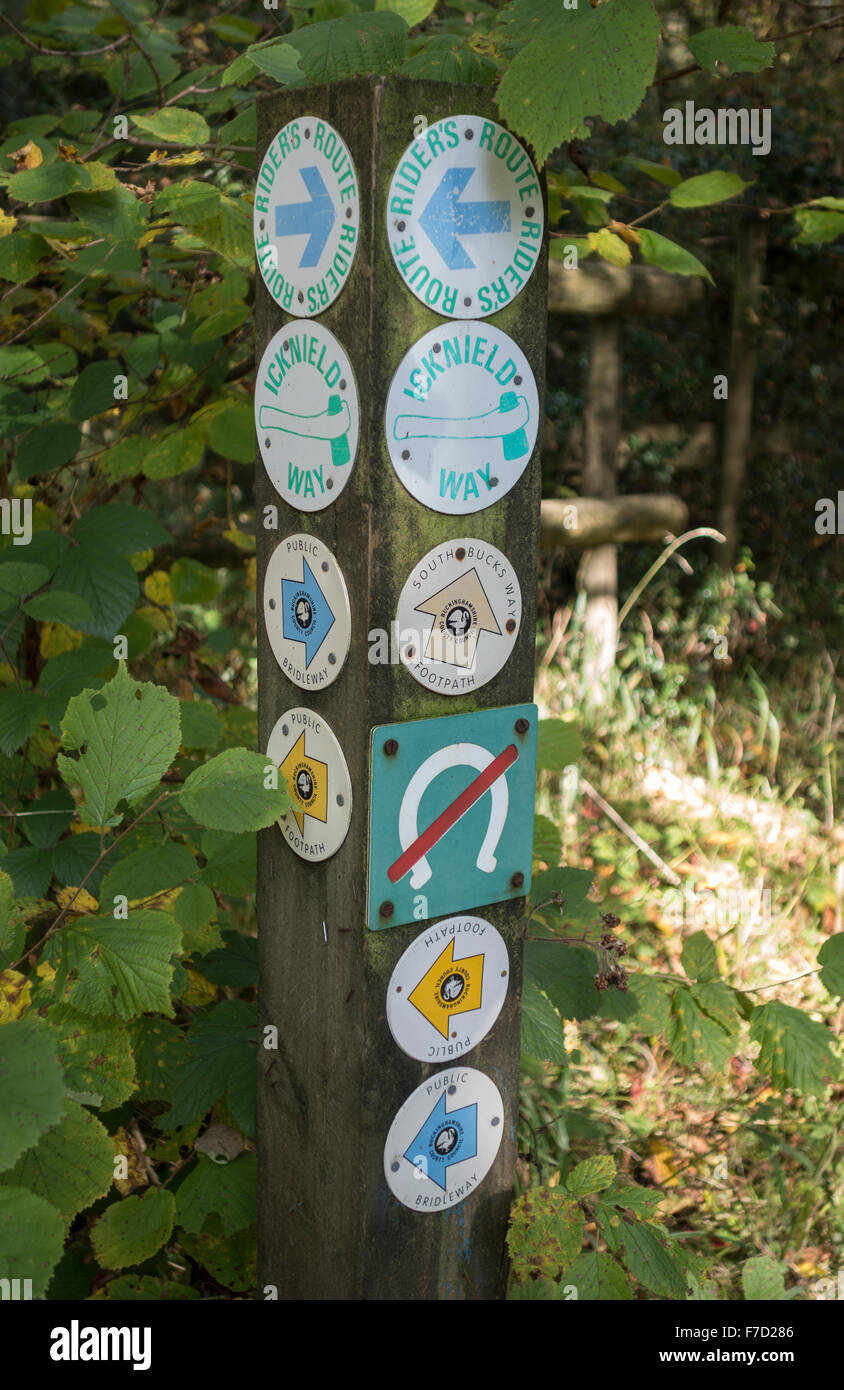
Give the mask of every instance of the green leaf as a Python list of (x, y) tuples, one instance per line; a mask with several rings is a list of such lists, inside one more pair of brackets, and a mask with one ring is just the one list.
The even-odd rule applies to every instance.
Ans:
[(195, 467), (201, 462), (205, 445), (201, 434), (195, 430), (179, 429), (158, 435), (145, 450), (140, 465), (146, 477), (156, 481), (181, 475)]
[(518, 1278), (526, 1278), (532, 1275), (554, 1278), (571, 1263), (581, 1249), (584, 1219), (580, 1206), (572, 1197), (560, 1188), (537, 1186), (522, 1194), (512, 1206), (507, 1241), (514, 1275)]
[(161, 108), (158, 112), (145, 115), (134, 114), (132, 118), (133, 124), (156, 140), (193, 146), (204, 144), (210, 142), (210, 129), (204, 117), (195, 111), (175, 105)]
[(186, 226), (191, 226), (211, 216), (219, 209), (221, 198), (220, 190), (213, 184), (194, 179), (187, 179), (174, 183), (155, 194), (154, 208), (157, 215), (171, 213), (174, 220)]
[(169, 1190), (152, 1187), (142, 1195), (131, 1195), (110, 1206), (92, 1228), (91, 1239), (98, 1262), (105, 1269), (121, 1269), (144, 1262), (161, 1249), (171, 1235), (175, 1218), (175, 1198)]
[(688, 38), (688, 46), (702, 69), (717, 74), (717, 62), (722, 63), (730, 73), (747, 72), (758, 72), (772, 65), (775, 53), (774, 42), (757, 40), (747, 27), (735, 25), (726, 25), (698, 32)]
[(118, 371), (119, 363), (107, 360), (92, 362), (80, 372), (70, 392), (67, 407), (71, 420), (78, 422), (83, 422), (114, 408), (115, 403), (114, 391), (115, 387), (114, 378)]
[(633, 1299), (632, 1288), (622, 1269), (609, 1253), (584, 1250), (564, 1272), (563, 1283), (576, 1287), (578, 1301), (624, 1301)]
[(723, 1026), (704, 1012), (690, 990), (682, 985), (674, 991), (667, 1034), (667, 1041), (678, 1062), (687, 1067), (697, 1068), (703, 1061), (719, 1069), (726, 1065), (734, 1051), (734, 1037)]
[(180, 558), (173, 563), (170, 570), (170, 582), (172, 595), (176, 602), (188, 604), (205, 604), (215, 598), (220, 588), (220, 582), (215, 571), (195, 560), (188, 558)]
[(121, 801), (134, 805), (156, 787), (175, 756), (180, 743), (179, 701), (163, 687), (133, 681), (121, 661), (116, 676), (99, 692), (86, 691), (70, 699), (62, 726), (62, 747), (83, 751), (74, 760), (65, 754), (58, 754), (59, 772), (68, 786), (82, 788), (89, 823), (97, 826), (107, 824)]
[(752, 1257), (746, 1260), (742, 1268), (742, 1285), (745, 1301), (782, 1301), (785, 1296), (785, 1286), (780, 1263), (768, 1256), (762, 1255)]
[(51, 1202), (69, 1224), (78, 1213), (109, 1192), (114, 1174), (114, 1150), (106, 1129), (80, 1105), (66, 1099), (64, 1113), (58, 1123), (41, 1136), (37, 1143), (20, 1158), (3, 1180), (4, 1184), (24, 1187)]
[(246, 988), (257, 986), (259, 976), (257, 938), (245, 935), (238, 931), (224, 931), (224, 946), (211, 952), (196, 961), (197, 968), (203, 977), (219, 987)]
[(247, 63), (270, 76), (282, 86), (300, 86), (306, 84), (307, 80), (300, 64), (300, 52), (288, 42), (266, 45), (254, 45), (231, 66), (235, 68), (238, 62)]
[(15, 462), (16, 473), (19, 478), (24, 479), (49, 473), (68, 464), (75, 458), (81, 443), (81, 432), (75, 424), (57, 421), (46, 424), (24, 435), (18, 445)]
[(61, 1069), (56, 1053), (55, 1039), (37, 1018), (29, 1016), (0, 1025), (0, 1111), (3, 1121), (0, 1131), (0, 1171), (7, 1169), (51, 1127), (59, 1121), (63, 1112), (65, 1088)]
[(15, 850), (3, 860), (4, 869), (12, 877), (16, 895), (20, 897), (40, 897), (46, 892), (52, 877), (52, 864), (50, 852), (37, 847), (26, 847)]
[(756, 1067), (770, 1072), (772, 1083), (778, 1090), (792, 1087), (805, 1094), (823, 1096), (827, 1086), (837, 1080), (841, 1073), (841, 1063), (833, 1050), (834, 1038), (829, 1029), (797, 1009), (777, 1001), (754, 1007), (750, 1021), (751, 1038), (761, 1045)]
[(708, 269), (690, 252), (681, 246), (658, 233), (646, 228), (637, 228), (641, 243), (639, 247), (643, 259), (646, 263), (655, 265), (668, 272), (680, 275), (692, 275), (706, 278), (710, 283), (714, 283)]
[(254, 246), (251, 214), (244, 203), (227, 197), (221, 197), (217, 210), (213, 216), (194, 225), (193, 234), (195, 241), (219, 253), (235, 263), (251, 268), (254, 257)]
[(222, 938), (215, 923), (217, 908), (212, 889), (203, 883), (187, 884), (181, 891), (173, 907), (173, 914), (183, 932), (183, 945), (186, 955), (200, 954), (222, 945)]
[[(387, 74), (395, 70), (405, 56), (407, 25), (398, 14), (383, 12), (355, 14), (323, 22), (295, 31), (295, 48), (301, 55), (303, 71), (313, 84), (334, 82), (360, 74), (371, 73)], [(258, 62), (255, 51), (251, 49), (249, 57)]]
[(594, 253), (594, 249), (586, 237), (568, 236), (552, 236), (549, 245), (549, 255), (552, 260), (564, 260), (570, 253), (569, 248), (573, 247), (576, 253), (577, 262), (588, 257)]
[(718, 966), (715, 945), (704, 931), (696, 931), (684, 941), (681, 956), (683, 970), (689, 979), (695, 981), (709, 981), (718, 979), (720, 974)]
[(103, 916), (79, 917), (75, 922), (66, 922), (60, 936), (61, 969), (75, 974), (69, 997), (70, 1005), (84, 1014), (113, 1015), (128, 1019), (152, 1010), (171, 1015), (170, 987), (173, 973), (172, 956), (181, 948), (181, 934), (176, 921), (167, 913), (146, 909), (131, 910), (126, 921)]
[(73, 535), (75, 540), (106, 541), (115, 551), (128, 556), (143, 550), (168, 544), (173, 538), (153, 514), (144, 508), (121, 503), (110, 503), (85, 511), (76, 524)]
[(220, 742), (223, 732), (222, 722), (213, 707), (205, 701), (197, 700), (184, 700), (180, 702), (182, 747), (189, 749), (204, 749), (214, 747)]
[(409, 28), (417, 26), (432, 13), (436, 6), (437, 0), (375, 0), (375, 12), (391, 11), (400, 16)]
[(226, 894), (241, 896), (254, 893), (256, 881), (257, 836), (255, 832), (245, 835), (208, 831), (203, 834), (201, 841), (202, 852), (208, 859), (201, 879), (212, 888)]
[[(650, 160), (632, 156), (624, 156), (619, 162), (627, 166), (633, 167), (655, 181), (665, 185), (672, 186), (682, 182), (682, 175), (670, 166)], [(643, 228), (637, 228), (641, 236)]]
[(8, 181), (7, 190), (10, 196), (26, 203), (35, 203), (53, 201), (76, 189), (90, 186), (81, 170), (81, 166), (62, 161), (58, 161), (51, 163), (43, 163), (36, 168), (22, 171), (13, 175)]
[(674, 206), (682, 208), (699, 207), (717, 204), (730, 199), (742, 192), (750, 183), (742, 180), (739, 175), (728, 171), (713, 171), (686, 179), (673, 187), (669, 196), (671, 202)]
[[(595, 877), (593, 871), (565, 866), (541, 872), (533, 877), (530, 897), (531, 905), (539, 905), (558, 892), (564, 901), (563, 916), (569, 920), (577, 920), (589, 923), (597, 923), (600, 910), (587, 899)], [(552, 913), (556, 920), (557, 912), (556, 907)]]
[(417, 79), (446, 81), (465, 84), (490, 85), (495, 81), (497, 70), (495, 63), (489, 58), (475, 51), (467, 40), (456, 34), (432, 34), (421, 49), (401, 65), (400, 75)]
[(185, 1055), (185, 1043), (180, 1028), (160, 1016), (150, 1016), (137, 1019), (128, 1028), (136, 1068), (138, 1088), (137, 1101), (164, 1101), (169, 1104), (172, 1099), (179, 1066)]
[(560, 832), (554, 822), (544, 815), (534, 814), (534, 834), (533, 855), (534, 859), (552, 866), (557, 866), (562, 855), (562, 845)]
[(83, 537), (77, 545), (66, 553), (54, 576), (54, 584), (57, 589), (76, 593), (88, 603), (93, 612), (93, 619), (77, 625), (84, 632), (111, 640), (133, 608), (138, 594), (138, 578), (126, 558), (103, 539), (94, 537)]
[(117, 894), (124, 894), (131, 901), (167, 892), (200, 872), (195, 858), (187, 847), (173, 842), (148, 844), (113, 864), (103, 880), (100, 891), (102, 904), (109, 905)]
[(255, 451), (255, 423), (254, 412), (246, 406), (234, 405), (211, 418), (209, 430), (209, 440), (212, 448), (224, 458), (238, 462), (250, 464), (254, 461)]
[(564, 1019), (582, 1020), (597, 1014), (600, 996), (595, 987), (596, 966), (594, 953), (590, 950), (566, 945), (561, 942), (529, 940), (525, 946), (525, 977), (543, 990)]
[(245, 1152), (230, 1163), (218, 1163), (209, 1157), (199, 1156), (195, 1165), (180, 1186), (176, 1197), (177, 1209), (176, 1219), (178, 1225), (193, 1233), (201, 1232), (208, 1216), (214, 1213), (219, 1213), (226, 1235), (230, 1235), (256, 1223), (256, 1163), (254, 1153)]
[(44, 1298), (53, 1272), (61, 1257), (65, 1234), (65, 1223), (60, 1212), (44, 1199), (23, 1188), (0, 1187), (0, 1278), (32, 1280), (32, 1294), (34, 1298)]
[(108, 650), (94, 648), (84, 648), (63, 653), (47, 662), (40, 676), (40, 688), (47, 698), (47, 717), (51, 726), (57, 733), (60, 729), (60, 724), (70, 698), (85, 689), (99, 689), (104, 682), (98, 677), (114, 662)]
[(621, 1221), (618, 1230), (620, 1239), (624, 1242), (627, 1266), (632, 1276), (661, 1298), (684, 1300), (687, 1293), (685, 1276), (682, 1271), (673, 1260), (663, 1240), (655, 1227), (644, 1221), (633, 1223)]
[(71, 592), (54, 589), (29, 599), (24, 605), (24, 611), (32, 618), (38, 621), (59, 622), (77, 629), (83, 623), (90, 624), (94, 618), (93, 611), (85, 598), (78, 594)]
[(631, 117), (643, 100), (655, 71), (660, 24), (649, 0), (610, 0), (596, 9), (581, 4), (576, 10), (564, 11), (555, 3), (553, 29), (540, 24), (538, 33), (515, 55), (498, 88), (498, 106), (504, 120), (531, 143), (541, 164), (558, 145), (592, 134), (586, 120), (598, 116), (610, 124)]
[(793, 240), (793, 244), (819, 244), (833, 241), (844, 232), (844, 214), (834, 211), (817, 210), (813, 208), (798, 208), (795, 212), (795, 219), (800, 229), (799, 233)]
[(45, 702), (42, 696), (30, 691), (20, 691), (15, 688), (9, 687), (0, 690), (0, 750), (4, 755), (9, 756), (24, 745), (38, 727), (45, 712)]
[(610, 1155), (597, 1155), (579, 1163), (569, 1174), (565, 1182), (566, 1190), (576, 1197), (583, 1197), (601, 1191), (610, 1186), (616, 1175), (616, 1164)]
[(284, 815), (289, 806), (289, 794), (282, 778), (275, 790), (264, 785), (268, 764), (265, 756), (244, 748), (226, 749), (190, 773), (178, 795), (187, 813), (199, 824), (215, 830), (231, 831), (257, 830), (267, 827)]
[(19, 285), (27, 282), (37, 273), (40, 263), (51, 254), (51, 250), (44, 238), (38, 235), (27, 235), (16, 228), (14, 235), (9, 235), (0, 239), (0, 279)]
[(562, 1025), (557, 1012), (546, 996), (531, 979), (526, 979), (523, 986), (521, 1025), (521, 1050), (531, 1056), (558, 1064), (566, 1064), (565, 1042)]
[(101, 1107), (105, 1111), (115, 1108), (136, 1090), (135, 1066), (130, 1035), (126, 1026), (112, 1017), (92, 1016), (61, 1002), (49, 1008), (48, 1019), (55, 1032), (57, 1054), (62, 1067), (68, 1092), (78, 1101), (86, 1105)]
[(826, 940), (818, 954), (818, 964), (822, 967), (820, 975), (821, 982), (833, 998), (844, 997), (844, 933), (839, 933)]
[(180, 1066), (172, 1106), (163, 1123), (168, 1130), (202, 1117), (219, 1099), (224, 1098), (238, 1127), (250, 1136), (255, 1132), (256, 1051), (254, 1032), (256, 1021), (254, 1007), (239, 1000), (227, 1000), (214, 1006), (189, 1028), (188, 1036), (189, 1058)]
[(11, 560), (0, 564), (0, 595), (19, 597), (33, 592), (46, 583), (49, 578), (49, 571), (44, 565), (21, 561)]
[(559, 772), (564, 768), (577, 762), (582, 753), (582, 741), (579, 731), (574, 723), (557, 719), (542, 719), (538, 723), (537, 771), (544, 770)]
[(182, 1231), (180, 1235), (180, 1245), (188, 1255), (192, 1259), (209, 1273), (220, 1285), (235, 1292), (252, 1292), (256, 1284), (256, 1234), (253, 1226), (228, 1237), (224, 1231), (220, 1219), (212, 1215), (208, 1222), (208, 1228), (198, 1235)]
[(41, 848), (52, 847), (72, 822), (75, 810), (75, 804), (65, 788), (59, 787), (51, 791), (46, 792), (28, 805), (27, 812), (18, 822), (32, 845)]

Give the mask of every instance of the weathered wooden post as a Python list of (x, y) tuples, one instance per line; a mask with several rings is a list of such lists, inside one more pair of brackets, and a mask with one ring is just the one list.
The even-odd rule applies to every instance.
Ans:
[[(505, 1242), (517, 1126), (523, 897), (529, 884), (536, 724), (532, 701), (540, 492), (538, 433), (543, 388), (547, 291), (542, 188), (525, 150), (496, 122), (491, 97), (483, 88), (372, 77), (260, 99), (255, 226), (258, 261), (256, 382), (260, 741), (293, 787), (293, 814), (260, 836), (258, 882), (261, 1037), (259, 1075), (259, 1296), (286, 1299), (488, 1299), (504, 1296)], [(432, 1088), (402, 1113), (420, 1082)]]

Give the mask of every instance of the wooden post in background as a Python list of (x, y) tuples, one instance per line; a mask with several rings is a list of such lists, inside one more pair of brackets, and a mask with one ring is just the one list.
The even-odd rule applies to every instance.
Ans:
[[(335, 335), (353, 363), (361, 405), (361, 438), (354, 471), (336, 502), (321, 511), (298, 513), (276, 494), (259, 460), (256, 489), (259, 611), (267, 560), (283, 536), (302, 531), (316, 536), (333, 552), (347, 581), (353, 633), (348, 659), (337, 681), (314, 694), (292, 685), (277, 664), (259, 618), (259, 734), (262, 750), (279, 715), (292, 706), (306, 705), (327, 721), (342, 747), (351, 777), (354, 804), (348, 836), (338, 853), (322, 863), (307, 863), (292, 852), (275, 826), (259, 836), (258, 901), (260, 959), (259, 1022), (278, 1028), (278, 1050), (259, 1046), (259, 1296), (283, 1299), (489, 1299), (503, 1297), (506, 1283), (505, 1237), (515, 1160), (519, 1073), (522, 901), (472, 907), (504, 936), (510, 955), (510, 986), (499, 1020), (465, 1061), (495, 1081), (504, 1102), (504, 1134), (496, 1160), (480, 1188), (458, 1206), (439, 1214), (419, 1214), (398, 1203), (384, 1181), (384, 1143), (395, 1113), (424, 1077), (440, 1069), (408, 1058), (392, 1039), (386, 1020), (386, 990), (394, 964), (423, 927), (422, 922), (371, 933), (365, 923), (370, 735), (373, 726), (530, 701), (533, 691), (540, 484), (539, 445), (516, 486), (493, 506), (467, 516), (447, 516), (427, 509), (405, 491), (389, 459), (384, 428), (385, 399), (398, 363), (424, 332), (445, 322), (407, 290), (391, 257), (385, 210), (390, 179), (422, 116), (430, 123), (465, 112), (496, 120), (492, 96), (483, 88), (391, 78), (363, 78), (259, 99), (258, 165), (275, 133), (296, 116), (321, 117), (342, 134), (356, 164), (361, 220), (358, 252), (342, 293), (317, 319)], [(370, 664), (368, 632), (391, 629), (401, 588), (413, 566), (432, 546), (459, 535), (477, 536), (504, 551), (521, 579), (523, 614), (518, 640), (501, 672), (475, 694), (446, 697), (426, 690), (400, 665)], [(543, 399), (548, 272), (543, 249), (532, 277), (513, 301), (486, 320), (513, 337), (528, 359)], [(288, 319), (257, 277), (256, 359)], [(279, 508), (278, 531), (265, 530), (262, 519), (268, 503)]]

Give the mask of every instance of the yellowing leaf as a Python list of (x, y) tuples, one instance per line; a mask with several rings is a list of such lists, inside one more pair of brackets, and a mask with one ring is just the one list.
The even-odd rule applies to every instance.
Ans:
[(223, 537), (243, 551), (254, 552), (255, 548), (255, 541), (254, 537), (248, 535), (235, 526), (223, 531)]
[(124, 1127), (120, 1127), (112, 1137), (112, 1143), (116, 1157), (125, 1161), (119, 1167), (115, 1166), (115, 1172), (125, 1172), (126, 1176), (115, 1176), (114, 1185), (124, 1197), (134, 1190), (149, 1185), (147, 1165), (144, 1159), (145, 1147), (139, 1147), (137, 1141)]
[(636, 245), (641, 243), (641, 237), (636, 229), (618, 221), (611, 219), (607, 229), (620, 237), (626, 242), (631, 245)]
[(247, 587), (256, 592), (256, 584), (257, 566), (256, 557), (252, 556), (248, 561), (245, 570)]
[(173, 596), (171, 590), (169, 574), (162, 570), (156, 570), (144, 580), (144, 594), (153, 602), (166, 607), (173, 604)]
[(679, 1180), (677, 1175), (676, 1156), (671, 1148), (657, 1139), (650, 1139), (647, 1144), (651, 1154), (649, 1165), (653, 1172), (654, 1180), (657, 1185), (668, 1187), (676, 1186)]
[(146, 897), (129, 900), (129, 907), (133, 908), (146, 906), (169, 912), (175, 903), (181, 891), (180, 887), (160, 892)]
[(149, 565), (152, 562), (154, 555), (153, 549), (147, 549), (134, 553), (128, 557), (131, 564), (136, 573), (142, 573)]
[(68, 908), (72, 915), (80, 915), (97, 912), (99, 908), (99, 902), (83, 888), (68, 886), (60, 889), (57, 894), (57, 902), (61, 910)]
[(196, 970), (188, 966), (186, 972), (188, 979), (188, 985), (181, 995), (181, 1001), (190, 1007), (201, 1007), (213, 1001), (216, 995), (216, 987)]
[(82, 632), (73, 629), (62, 623), (45, 623), (42, 629), (40, 639), (40, 653), (46, 660), (66, 652), (80, 648), (84, 640)]
[(5, 236), (12, 232), (17, 225), (17, 218), (8, 214), (0, 208), (0, 237)]
[(607, 228), (602, 228), (596, 232), (589, 233), (588, 238), (590, 246), (604, 259), (617, 266), (623, 267), (629, 264), (632, 258), (629, 246), (618, 236)]
[(51, 984), (56, 976), (56, 971), (47, 961), (42, 961), (37, 965), (35, 973), (38, 977)]
[(6, 1024), (20, 1017), (27, 1009), (31, 1001), (31, 982), (28, 977), (13, 969), (8, 969), (0, 972), (0, 1024)]
[(15, 172), (27, 169), (33, 169), (41, 165), (43, 160), (42, 152), (35, 142), (29, 140), (20, 148), (8, 156), (15, 162)]
[(148, 162), (167, 165), (191, 165), (201, 162), (205, 156), (199, 149), (174, 155), (162, 150), (152, 150)]

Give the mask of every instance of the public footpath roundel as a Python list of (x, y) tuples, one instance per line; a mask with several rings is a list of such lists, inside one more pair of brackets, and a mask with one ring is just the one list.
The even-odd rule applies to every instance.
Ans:
[(307, 320), (290, 322), (270, 340), (261, 360), (256, 379), (254, 407), (256, 433), (264, 466), (277, 493), (294, 508), (306, 512), (321, 510), (336, 500), (350, 477), (356, 459), (359, 438), (360, 408), (356, 383), (349, 358), (335, 336), (319, 322)]
[(320, 540), (308, 534), (296, 534), (285, 537), (275, 549), (266, 568), (263, 600), (266, 631), (277, 662), (289, 679), (302, 688), (312, 690), (330, 685), (340, 673), (349, 651), (351, 632), (350, 602), (344, 578), (334, 556)]
[(289, 845), (303, 859), (315, 862), (330, 858), (342, 845), (348, 832), (352, 807), (352, 789), (348, 768), (338, 740), (326, 722), (309, 709), (297, 707), (288, 710), (280, 717), (271, 733), (267, 747), (267, 757), (281, 771), (291, 796), (291, 809), (277, 822)]
[(434, 924), (421, 933), (404, 952), (393, 972), (387, 991), (387, 1018), (392, 1035), (400, 1048), (411, 1057), (433, 1064), (461, 1058), (487, 1034), (498, 1016), (506, 996), (509, 979), (509, 961), (505, 942), (494, 926), (478, 916), (456, 916)]
[(397, 611), (399, 650), (402, 661), (420, 684), (441, 694), (458, 695), (483, 686), (499, 672), (507, 660), (518, 635), (521, 618), (521, 594), (516, 571), (501, 551), (487, 542), (473, 538), (459, 538), (441, 543), (424, 555), (411, 572), (402, 590)]
[(293, 119), (272, 137), (256, 179), (254, 210), (254, 234), (256, 257), (264, 281), (274, 300), (289, 314), (307, 318), (322, 312), (338, 297), (348, 278), (359, 242), (359, 207), (357, 175), (349, 149), (338, 132), (322, 119), (308, 115)]
[(474, 115), (458, 115), (435, 122), (407, 147), (393, 175), (387, 201), (387, 236), (397, 270), (412, 293), (436, 313), (449, 318), (481, 318), (496, 312), (512, 301), (528, 281), (541, 254), (544, 222), (543, 197), (536, 169), (525, 149), (513, 135), (496, 122)]
[(388, 394), (385, 422), (388, 448), (393, 467), (407, 491), (430, 510), (453, 515), (472, 513), (490, 506), (507, 494), (523, 473), (534, 451), (539, 420), (538, 394), (533, 372), (521, 348), (507, 335), (489, 323), (451, 321), (429, 331), (410, 348), (396, 370)]
[(455, 1066), (431, 1076), (417, 1087), (395, 1116), (387, 1137), (384, 1153), (384, 1173), (391, 1192), (402, 1204), (419, 1213), (439, 1212), (451, 1208), (472, 1195), (488, 1173), (497, 1155), (503, 1131), (503, 1103), (496, 1085), (481, 1072), (464, 1066)]

